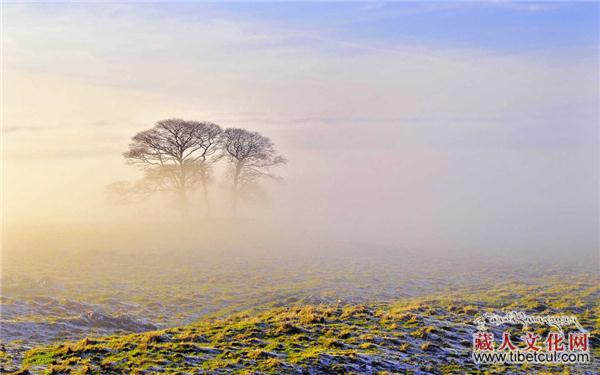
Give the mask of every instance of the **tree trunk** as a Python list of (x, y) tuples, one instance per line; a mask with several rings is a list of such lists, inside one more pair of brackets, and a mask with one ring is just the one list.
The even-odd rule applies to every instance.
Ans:
[(206, 209), (206, 216), (210, 216), (210, 204), (208, 192), (208, 184), (206, 180), (206, 176), (202, 176), (202, 183), (204, 196), (204, 200)]
[(180, 181), (178, 193), (179, 197), (178, 196), (180, 209), (181, 210), (182, 220), (186, 220), (189, 214), (188, 207), (186, 187), (186, 180), (187, 176), (186, 175), (185, 165), (182, 159), (179, 160), (180, 176)]
[(237, 209), (238, 199), (239, 191), (238, 193), (239, 185), (239, 177), (241, 172), (241, 168), (238, 163), (235, 171), (233, 185), (232, 207), (234, 218), (237, 214)]
[(181, 215), (181, 219), (184, 221), (188, 219), (189, 214), (187, 196), (186, 189), (181, 187), (177, 193), (178, 204), (180, 211)]

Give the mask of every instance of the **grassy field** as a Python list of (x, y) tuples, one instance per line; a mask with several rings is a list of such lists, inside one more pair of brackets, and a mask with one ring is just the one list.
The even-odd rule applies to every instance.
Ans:
[[(35, 373), (197, 373), (199, 368), (205, 373), (434, 373), (529, 373), (540, 368), (475, 365), (470, 358), (475, 317), (482, 312), (518, 310), (536, 314), (574, 313), (595, 340), (599, 337), (599, 281), (592, 262), (587, 265), (523, 263), (518, 266), (493, 259), (442, 258), (416, 254), (355, 251), (321, 256), (317, 252), (291, 255), (258, 254), (252, 257), (231, 253), (196, 255), (184, 252), (167, 256), (149, 253), (65, 253), (61, 256), (13, 257), (3, 265), (2, 364), (4, 372), (26, 370)], [(598, 362), (589, 365), (544, 367), (543, 371), (554, 373), (594, 373)], [(594, 358), (598, 358), (598, 341), (593, 341)]]
[[(341, 373), (473, 373), (498, 372), (527, 373), (542, 371), (550, 373), (593, 373), (598, 367), (598, 360), (589, 365), (572, 368), (568, 366), (534, 367), (475, 366), (470, 358), (475, 315), (485, 311), (503, 311), (516, 310), (540, 314), (575, 313), (596, 339), (600, 333), (599, 306), (600, 289), (597, 280), (587, 277), (557, 279), (547, 278), (531, 283), (501, 283), (489, 289), (473, 289), (377, 304), (334, 304), (302, 305), (239, 313), (222, 318), (206, 318), (190, 325), (136, 334), (90, 338), (33, 349), (25, 353), (24, 368), (47, 373), (83, 373), (106, 374), (137, 373), (195, 373), (200, 369), (207, 373)], [(594, 357), (599, 358), (598, 341), (593, 341)], [(543, 333), (547, 328), (537, 328), (537, 333)]]

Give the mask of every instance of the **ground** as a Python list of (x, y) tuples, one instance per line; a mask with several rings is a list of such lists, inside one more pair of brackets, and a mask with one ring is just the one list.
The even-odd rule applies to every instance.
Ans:
[[(577, 264), (552, 259), (546, 262), (467, 256), (460, 257), (372, 248), (361, 245), (354, 248), (343, 246), (343, 251), (280, 251), (271, 245), (266, 253), (253, 249), (251, 255), (221, 249), (217, 252), (182, 252), (68, 251), (4, 256), (2, 267), (1, 372), (28, 371), (32, 373), (178, 373), (265, 373), (466, 373), (530, 373), (532, 369), (556, 373), (594, 373), (598, 366), (600, 289), (595, 260), (576, 260)], [(537, 314), (575, 314), (592, 335), (593, 364), (536, 368), (475, 365), (471, 359), (472, 336), (476, 329), (473, 319), (485, 311), (498, 312), (516, 310)]]

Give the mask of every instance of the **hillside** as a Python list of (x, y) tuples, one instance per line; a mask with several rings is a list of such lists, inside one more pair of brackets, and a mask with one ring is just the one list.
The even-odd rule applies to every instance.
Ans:
[[(599, 314), (600, 286), (595, 277), (581, 277), (539, 279), (535, 283), (513, 282), (499, 283), (491, 288), (474, 288), (382, 303), (301, 305), (249, 311), (218, 318), (205, 318), (191, 325), (136, 334), (91, 338), (36, 348), (25, 352), (22, 372), (61, 374), (66, 373), (119, 374), (124, 373), (198, 373), (198, 368), (204, 373), (228, 374), (233, 373), (407, 373), (429, 373), (433, 374), (491, 372), (529, 373), (534, 370), (552, 373), (592, 373), (598, 368), (600, 327)], [(517, 310), (535, 314), (573, 313), (591, 334), (592, 364), (578, 366), (512, 367), (482, 365), (478, 367), (471, 360), (472, 335), (476, 331), (472, 320), (483, 311), (497, 312)], [(547, 328), (533, 327), (537, 333), (547, 333)]]

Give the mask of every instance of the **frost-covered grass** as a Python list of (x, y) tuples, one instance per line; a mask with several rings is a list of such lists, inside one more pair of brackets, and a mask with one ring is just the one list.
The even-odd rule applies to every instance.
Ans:
[[(599, 316), (590, 306), (594, 291), (588, 287), (597, 276), (596, 262), (576, 259), (571, 263), (554, 259), (508, 260), (500, 258), (424, 254), (362, 246), (307, 247), (304, 241), (293, 250), (262, 242), (236, 252), (237, 244), (226, 247), (165, 251), (117, 249), (113, 251), (46, 250), (35, 253), (16, 251), (2, 257), (2, 314), (0, 323), (0, 365), (5, 372), (20, 367), (25, 351), (44, 346), (43, 355), (26, 357), (30, 368), (57, 366), (85, 369), (86, 363), (93, 369), (98, 359), (121, 370), (127, 362), (149, 372), (177, 368), (204, 368), (206, 372), (241, 370), (282, 372), (331, 365), (341, 372), (362, 366), (372, 369), (393, 368), (389, 361), (410, 367), (411, 363), (423, 364), (432, 359), (431, 369), (440, 370), (434, 359), (454, 350), (453, 358), (470, 343), (471, 318), (486, 304), (496, 308), (518, 308), (530, 311), (573, 311), (583, 320)], [(70, 343), (63, 353), (47, 349), (63, 343)], [(563, 289), (559, 298), (548, 297)]]
[[(220, 317), (206, 317), (191, 325), (136, 334), (99, 337), (41, 347), (28, 351), (23, 361), (24, 368), (34, 372), (51, 373), (92, 373), (96, 374), (151, 373), (162, 372), (176, 374), (205, 372), (226, 374), (233, 373), (404, 373), (408, 371), (431, 373), (501, 373), (506, 372), (591, 373), (598, 368), (600, 327), (599, 316), (600, 287), (595, 275), (535, 278), (525, 282), (499, 282), (493, 285), (433, 292), (425, 296), (401, 298), (390, 302), (305, 304), (248, 311)], [(519, 310), (534, 314), (574, 313), (592, 334), (595, 363), (576, 368), (566, 366), (531, 367), (475, 366), (470, 358), (475, 315), (484, 311), (501, 311)]]

